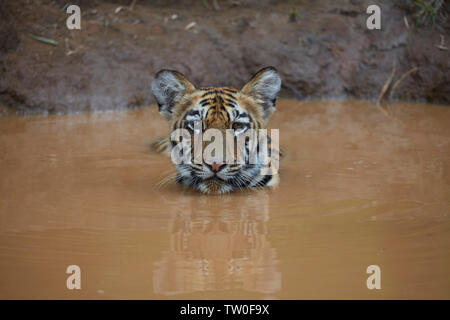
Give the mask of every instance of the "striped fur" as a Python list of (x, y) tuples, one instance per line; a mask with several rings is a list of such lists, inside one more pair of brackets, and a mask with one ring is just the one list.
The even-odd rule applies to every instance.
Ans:
[[(221, 130), (232, 129), (244, 132), (249, 129), (264, 129), (268, 119), (275, 109), (276, 96), (281, 86), (281, 80), (275, 68), (267, 67), (257, 72), (241, 90), (227, 87), (209, 87), (197, 88), (180, 73), (176, 71), (164, 70), (158, 72), (152, 84), (152, 90), (158, 104), (160, 113), (167, 118), (170, 124), (170, 132), (179, 128), (183, 128), (192, 131), (192, 122), (197, 121), (202, 121), (204, 130), (212, 128)], [(225, 164), (218, 172), (214, 172), (206, 163), (200, 164), (191, 163), (177, 165), (177, 173), (176, 181), (181, 184), (190, 186), (204, 193), (226, 193), (237, 189), (254, 188), (277, 185), (279, 181), (278, 174), (272, 175), (262, 175), (261, 170), (263, 166), (259, 164)], [(174, 144), (167, 138), (155, 146), (160, 151), (169, 151)], [(268, 147), (274, 155), (279, 153), (271, 148), (269, 142)]]

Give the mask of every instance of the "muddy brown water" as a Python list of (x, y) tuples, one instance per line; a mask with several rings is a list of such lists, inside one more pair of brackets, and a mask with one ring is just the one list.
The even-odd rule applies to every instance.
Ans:
[[(167, 131), (167, 125), (153, 107), (125, 113), (87, 114), (63, 116), (5, 117), (0, 119), (0, 298), (75, 298), (216, 299), (266, 298), (283, 299), (321, 298), (450, 298), (450, 107), (397, 103), (385, 110), (361, 101), (300, 102), (285, 100), (280, 102), (269, 126), (280, 129), (280, 143), (286, 154), (281, 164), (281, 182), (278, 189), (235, 193), (222, 196), (206, 196), (185, 189), (171, 182), (162, 188), (155, 187), (173, 169), (170, 159), (150, 152), (149, 143)], [(81, 290), (68, 290), (66, 268), (74, 264), (81, 267)], [(368, 265), (378, 265), (381, 270), (381, 290), (369, 290), (366, 285)]]

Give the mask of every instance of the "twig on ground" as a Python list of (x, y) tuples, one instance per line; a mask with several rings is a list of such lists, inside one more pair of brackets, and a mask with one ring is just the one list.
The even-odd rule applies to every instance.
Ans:
[(421, 69), (422, 68), (416, 67), (413, 68), (403, 74), (394, 84), (392, 88), (390, 93), (389, 100), (392, 100), (393, 95), (395, 91), (395, 90), (400, 83), (410, 74)]
[(445, 39), (443, 35), (440, 35), (440, 38), (441, 40), (439, 45), (434, 45), (438, 48), (442, 50), (448, 50), (448, 47), (445, 46)]
[(32, 38), (41, 42), (55, 46), (58, 46), (59, 43), (57, 41), (43, 37), (32, 35), (34, 34), (28, 34), (28, 36)]
[(392, 81), (396, 71), (396, 67), (394, 63), (394, 66), (390, 76), (387, 80), (382, 88), (382, 89), (378, 97), (377, 102), (377, 106), (379, 106), (383, 98), (383, 97), (388, 89)]
[(402, 17), (404, 18), (404, 22), (407, 29), (411, 28), (409, 26), (409, 24), (406, 16)]

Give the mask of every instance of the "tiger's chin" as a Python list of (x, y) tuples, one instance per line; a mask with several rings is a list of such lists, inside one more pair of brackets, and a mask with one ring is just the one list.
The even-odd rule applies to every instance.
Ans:
[(237, 190), (250, 189), (258, 189), (262, 187), (268, 187), (272, 188), (277, 186), (279, 182), (279, 178), (278, 175), (269, 176), (255, 175), (251, 180), (244, 184), (241, 179), (233, 180), (235, 179), (224, 180), (216, 176), (205, 179), (198, 178), (184, 179), (177, 179), (177, 182), (181, 184), (192, 188), (204, 194), (225, 194), (230, 193)]
[(223, 194), (232, 192), (234, 189), (232, 185), (225, 181), (215, 177), (208, 179), (201, 182), (196, 186), (196, 189), (201, 192), (207, 194)]

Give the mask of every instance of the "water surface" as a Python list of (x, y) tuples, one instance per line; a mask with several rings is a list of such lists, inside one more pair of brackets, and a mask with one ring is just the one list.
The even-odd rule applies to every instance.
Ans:
[[(171, 183), (159, 188), (157, 184), (174, 171), (170, 159), (151, 152), (150, 143), (167, 132), (168, 126), (154, 108), (122, 113), (0, 118), (0, 298), (61, 298), (212, 299), (271, 298), (278, 299), (329, 298), (373, 299), (386, 298), (450, 298), (450, 108), (428, 105), (399, 103), (380, 109), (371, 103), (357, 101), (301, 103), (282, 99), (270, 123), (271, 128), (280, 128), (280, 144), (286, 154), (281, 163), (281, 182), (278, 189), (213, 196), (202, 195)], [(82, 290), (66, 290), (66, 267), (73, 264), (80, 266), (82, 274)], [(366, 269), (370, 264), (381, 267), (381, 290), (368, 290)]]

